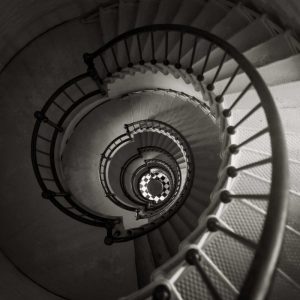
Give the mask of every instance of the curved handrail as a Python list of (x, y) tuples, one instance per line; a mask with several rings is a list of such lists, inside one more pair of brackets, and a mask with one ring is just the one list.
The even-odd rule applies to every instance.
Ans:
[[(152, 47), (154, 50), (153, 39), (154, 33), (160, 32), (161, 34), (165, 34), (165, 51), (166, 55), (163, 63), (168, 66), (168, 35), (171, 31), (179, 33), (180, 45), (182, 45), (182, 40), (184, 35), (188, 34), (195, 37), (195, 42), (191, 54), (191, 64), (184, 67), (180, 64), (181, 46), (179, 50), (178, 60), (174, 62), (177, 69), (186, 68), (187, 73), (194, 75), (194, 71), (192, 65), (197, 44), (197, 39), (207, 40), (209, 44), (208, 50), (204, 64), (202, 74), (196, 74), (197, 78), (201, 83), (205, 82), (205, 77), (204, 75), (210, 53), (215, 45), (224, 51), (224, 55), (212, 81), (205, 86), (207, 92), (210, 96), (214, 88), (214, 84), (225, 61), (227, 55), (238, 64), (238, 68), (231, 78), (221, 94), (216, 97), (209, 97), (210, 104), (211, 108), (215, 107), (221, 122), (221, 127), (225, 129), (226, 119), (229, 115), (229, 111), (223, 110), (221, 104), (224, 95), (237, 74), (242, 71), (246, 74), (259, 97), (260, 101), (259, 105), (255, 106), (251, 111), (234, 126), (229, 126), (224, 133), (224, 137), (227, 141), (222, 145), (226, 147), (237, 127), (259, 109), (262, 108), (265, 113), (268, 126), (266, 130), (270, 135), (272, 156), (268, 160), (260, 162), (256, 162), (256, 165), (261, 165), (265, 163), (271, 163), (273, 171), (271, 177), (271, 187), (269, 197), (269, 205), (263, 229), (255, 255), (246, 279), (241, 290), (240, 299), (263, 299), (265, 296), (270, 285), (279, 255), (284, 233), (287, 211), (287, 203), (286, 196), (288, 171), (284, 136), (279, 115), (272, 97), (265, 83), (260, 75), (251, 64), (240, 52), (227, 42), (208, 32), (187, 26), (174, 24), (157, 24), (134, 29), (115, 38), (96, 51), (90, 54), (86, 54), (84, 58), (86, 63), (90, 66), (96, 57), (101, 57), (108, 50), (112, 50), (115, 45), (119, 43), (124, 42), (126, 50), (129, 50), (126, 46), (128, 39), (136, 37), (140, 55), (141, 56), (140, 65), (144, 65), (140, 37), (143, 34), (151, 34)], [(239, 170), (233, 167), (229, 167), (222, 173), (226, 173), (221, 179), (225, 185), (229, 178), (234, 178), (237, 174)], [(233, 145), (228, 152), (228, 164), (232, 161), (236, 149)], [(119, 65), (115, 70), (106, 70), (109, 77), (114, 72), (119, 72), (124, 66)], [(157, 62), (154, 51), (153, 50), (153, 57), (151, 62), (154, 66)], [(132, 67), (130, 55), (128, 55), (128, 67)], [(255, 167), (255, 163), (246, 167), (250, 168)], [(220, 203), (220, 199), (216, 202)]]
[[(38, 182), (42, 190), (42, 196), (50, 201), (59, 209), (64, 213), (73, 218), (90, 225), (101, 227), (107, 227), (109, 223), (119, 223), (121, 219), (107, 216), (96, 215), (77, 203), (73, 198), (69, 191), (65, 189), (58, 175), (55, 154), (55, 147), (58, 135), (64, 131), (62, 126), (71, 113), (85, 101), (94, 97), (102, 94), (102, 90), (96, 87), (90, 90), (84, 90), (80, 85), (83, 80), (91, 80), (91, 75), (88, 73), (84, 73), (70, 80), (57, 89), (46, 102), (41, 111), (35, 112), (36, 121), (34, 127), (31, 142), (31, 157), (33, 169)], [(67, 92), (71, 87), (76, 88), (78, 92), (79, 96), (73, 97)], [(39, 149), (37, 145), (40, 141), (44, 142), (43, 149)], [(54, 106), (58, 110), (54, 113), (49, 110)], [(63, 104), (58, 102), (59, 97), (64, 97)], [(52, 129), (52, 131), (42, 130), (43, 126)], [(43, 173), (43, 169), (47, 170), (47, 179)], [(43, 155), (46, 159), (38, 158), (39, 154)], [(49, 177), (49, 170), (52, 177)]]
[[(160, 217), (165, 222), (171, 217), (170, 208), (176, 206), (176, 212), (181, 206), (176, 204), (182, 204), (188, 196), (192, 181), (194, 168), (193, 167), (193, 157), (188, 144), (180, 133), (172, 127), (161, 121), (148, 119), (138, 121), (125, 125), (126, 133), (123, 134), (113, 139), (102, 153), (99, 167), (100, 181), (107, 197), (115, 204), (127, 210), (136, 211), (137, 213), (137, 219), (144, 218), (152, 218), (151, 225), (152, 223), (151, 230), (155, 229), (160, 224), (159, 220), (153, 220), (153, 217)], [(142, 207), (141, 203), (139, 206), (126, 204), (120, 197), (113, 192), (108, 179), (108, 175), (109, 163), (112, 159), (114, 154), (120, 149), (123, 144), (134, 140), (134, 135), (135, 135), (146, 130), (158, 132), (166, 135), (178, 145), (186, 162), (187, 168), (187, 176), (184, 185), (177, 188), (176, 191), (169, 200), (157, 204), (152, 207), (149, 207), (146, 201)], [(149, 229), (149, 225), (143, 226), (136, 231), (135, 229), (131, 229), (129, 239), (132, 239), (136, 237), (135, 233), (142, 230), (144, 235)], [(114, 238), (114, 242), (123, 241), (126, 239), (118, 232), (118, 236)], [(176, 197), (181, 187), (182, 191), (176, 199)], [(139, 151), (143, 151), (143, 148), (139, 148)], [(120, 174), (124, 174), (121, 168)], [(138, 203), (138, 201), (131, 201), (134, 203)], [(160, 152), (165, 152), (162, 148)], [(122, 180), (120, 186), (123, 186)], [(174, 209), (171, 213), (175, 213)], [(126, 235), (128, 232), (122, 233)], [(128, 199), (131, 200), (132, 196)], [(138, 196), (136, 200), (140, 198)], [(124, 194), (127, 195), (126, 191)]]

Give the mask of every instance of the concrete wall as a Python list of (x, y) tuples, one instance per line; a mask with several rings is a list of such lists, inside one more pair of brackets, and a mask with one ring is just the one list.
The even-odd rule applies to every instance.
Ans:
[(36, 284), (24, 275), (16, 268), (10, 262), (1, 252), (0, 254), (0, 290), (0, 299), (6, 300), (10, 299), (17, 300), (29, 300), (33, 299), (54, 300), (59, 300), (63, 298), (54, 295)]
[(22, 0), (1, 0), (0, 5), (0, 71), (8, 60), (27, 43), (50, 28), (65, 21), (79, 16), (92, 10), (101, 2), (105, 2), (107, 0), (49, 0), (45, 1), (31, 0), (26, 1)]

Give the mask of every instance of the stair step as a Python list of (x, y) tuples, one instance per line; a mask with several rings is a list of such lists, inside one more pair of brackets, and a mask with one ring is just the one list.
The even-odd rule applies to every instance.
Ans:
[[(231, 10), (210, 32), (214, 34), (225, 40), (228, 39), (236, 33), (251, 23), (251, 19), (241, 12), (241, 7), (238, 5)], [(198, 49), (202, 49), (198, 51), (197, 58), (193, 66), (194, 72), (197, 74), (201, 74), (203, 66), (208, 47), (209, 47), (210, 43), (205, 41), (201, 41), (198, 45)], [(221, 56), (223, 56), (224, 50)]]
[[(236, 48), (241, 52), (244, 52), (252, 48), (265, 42), (273, 37), (274, 33), (270, 29), (266, 20), (267, 18), (264, 14), (263, 16), (255, 20), (240, 30), (235, 34), (228, 39), (228, 42)], [(209, 60), (207, 66), (207, 71), (217, 66), (221, 60), (224, 52), (219, 48), (217, 48), (211, 52)], [(205, 57), (198, 64), (203, 65)]]
[(207, 1), (198, 15), (191, 24), (192, 27), (195, 27), (204, 30), (209, 30), (223, 18), (224, 18), (233, 6), (233, 4), (228, 1), (223, 1), (209, 0), (211, 1)]
[[(294, 49), (290, 46), (288, 41), (290, 33), (286, 32), (275, 37), (251, 49), (244, 53), (244, 54), (255, 67), (259, 68), (277, 61), (285, 59), (293, 55), (297, 54)], [(231, 76), (238, 64), (233, 60), (229, 60), (224, 64), (218, 77), (218, 80), (222, 80)], [(205, 73), (205, 77), (209, 81), (212, 79), (217, 69), (215, 68)], [(236, 78), (234, 82), (238, 82), (238, 78)], [(274, 49), (278, 49), (275, 52)], [(232, 86), (235, 84), (233, 82)]]
[[(115, 4), (104, 8), (100, 8), (99, 13), (101, 30), (102, 34), (103, 43), (105, 44), (115, 37), (117, 36), (118, 30), (117, 26), (118, 22), (118, 6)], [(109, 50), (107, 51), (106, 52), (102, 54), (103, 58), (108, 70), (108, 72), (113, 73), (114, 73), (117, 68), (111, 51)], [(107, 72), (104, 66), (101, 61), (100, 65), (101, 65), (100, 77), (106, 77)], [(117, 52), (117, 49), (114, 50)]]
[(179, 210), (177, 213), (186, 225), (189, 227), (190, 231), (193, 231), (198, 224), (198, 218), (189, 210), (183, 205)]
[(278, 267), (284, 272), (294, 281), (299, 285), (300, 285), (300, 271), (299, 267), (300, 255), (300, 233), (289, 230), (286, 230), (285, 233), (283, 244)]
[[(190, 25), (197, 16), (201, 10), (205, 3), (205, 1), (201, 0), (200, 1), (196, 0), (190, 0), (188, 1), (183, 1), (178, 9), (178, 10), (172, 21), (173, 24)], [(169, 33), (168, 43), (169, 45), (169, 49), (175, 49), (168, 54), (168, 60), (172, 62), (176, 63), (178, 58), (179, 44), (180, 34), (176, 33)], [(165, 44), (161, 42), (156, 51), (159, 58), (164, 52)]]
[(119, 35), (132, 29), (136, 27), (135, 26), (137, 14), (139, 2), (136, 0), (120, 0), (119, 3), (118, 10), (119, 8), (118, 29), (118, 35)]
[[(261, 213), (249, 206), (243, 202), (238, 200), (230, 203), (230, 204), (225, 211), (222, 216), (222, 220), (233, 229), (234, 232), (253, 241), (257, 243), (259, 241), (260, 235), (262, 231), (265, 215)], [(300, 272), (298, 266), (297, 268), (300, 257), (297, 253), (300, 253), (300, 234), (293, 231), (287, 229), (285, 233), (285, 237), (279, 262), (279, 268), (283, 270), (292, 279), (299, 284)]]
[(101, 29), (104, 44), (105, 44), (112, 39), (118, 35), (118, 5), (115, 4), (104, 8), (100, 8), (99, 13)]
[(158, 267), (164, 263), (170, 258), (170, 254), (169, 253), (166, 245), (159, 230), (160, 229), (157, 229), (147, 234), (147, 236), (152, 253), (156, 268), (157, 267)]
[[(198, 15), (191, 24), (192, 27), (198, 28), (204, 30), (209, 31), (219, 22), (223, 19), (230, 10), (232, 8), (233, 4), (226, 1), (221, 1), (211, 0), (207, 1)], [(190, 64), (191, 57), (194, 40), (194, 37), (186, 37), (183, 45), (181, 63), (186, 69)], [(201, 57), (198, 51), (200, 48), (197, 44), (197, 50), (195, 54), (195, 60), (193, 61), (198, 61)], [(172, 56), (175, 55), (175, 50), (169, 54)], [(198, 44), (200, 43), (198, 40)]]
[(217, 25), (212, 28), (211, 33), (212, 33), (226, 40), (228, 39), (237, 32), (244, 28), (251, 23), (254, 19), (254, 18), (245, 12), (244, 9), (245, 7), (242, 5), (237, 5), (231, 9), (228, 13)]
[(241, 288), (250, 265), (252, 261), (254, 256), (254, 251), (222, 232), (215, 232), (212, 236), (204, 246), (204, 251), (207, 255), (212, 261), (235, 287), (239, 290)]
[(200, 188), (193, 186), (190, 192), (190, 198), (196, 201), (200, 201), (204, 203), (209, 203), (210, 201), (210, 195), (212, 191), (211, 189), (205, 186), (201, 186)]
[[(136, 17), (138, 8), (138, 1), (136, 0), (121, 0), (119, 1), (118, 12), (118, 35), (119, 35), (132, 29), (135, 28)], [(117, 51), (118, 59), (120, 63), (120, 65), (125, 66), (127, 66), (129, 62), (127, 56), (125, 44), (123, 42), (119, 43), (118, 42)], [(128, 46), (130, 50), (133, 41), (129, 40), (128, 40)]]
[[(172, 21), (178, 10), (181, 4), (182, 0), (161, 0), (159, 6), (157, 13), (155, 17), (151, 23), (154, 24), (168, 24), (172, 23)], [(161, 63), (164, 59), (164, 51), (160, 52), (156, 51), (161, 47), (158, 46), (163, 42), (165, 35), (163, 32), (155, 32), (154, 35), (155, 47), (155, 51), (156, 59)], [(151, 36), (149, 35), (144, 39), (145, 43), (143, 49), (143, 55), (146, 61), (150, 60), (152, 57), (152, 53)]]
[(256, 243), (258, 242), (262, 231), (264, 222), (265, 216), (259, 213), (250, 207), (243, 202), (239, 200), (233, 200), (226, 208), (225, 212), (222, 214), (221, 219), (228, 225), (232, 228), (234, 232)]
[(206, 0), (190, 0), (188, 1), (183, 1), (178, 9), (176, 14), (173, 19), (172, 22), (174, 24), (190, 25), (198, 15), (199, 13), (202, 9), (205, 4)]
[[(260, 67), (257, 69), (263, 78), (265, 82), (269, 87), (300, 80), (300, 71), (299, 73), (300, 65), (300, 54), (297, 54), (281, 60), (276, 61), (265, 66)], [(234, 81), (229, 88), (226, 94), (237, 93), (242, 91), (249, 82), (248, 77), (243, 73), (238, 75), (237, 75)], [(223, 79), (215, 84), (215, 89), (216, 93), (220, 93), (226, 85), (229, 79)], [(282, 70), (279, 73), (278, 70)], [(232, 74), (226, 74), (229, 76)]]
[(178, 251), (178, 247), (180, 243), (180, 239), (177, 234), (173, 227), (167, 222), (160, 227), (160, 230), (163, 237), (169, 252), (172, 255), (170, 256), (174, 256)]
[(152, 272), (153, 272), (155, 268), (155, 264), (147, 237), (148, 236), (142, 236), (134, 240), (135, 256), (136, 271), (137, 273), (138, 287), (141, 288), (147, 285), (150, 281)]
[[(289, 161), (289, 187), (291, 191), (298, 193), (300, 193), (299, 181), (300, 171), (300, 163), (298, 162)], [(244, 165), (253, 162), (269, 158), (271, 154), (265, 153), (260, 153), (256, 151), (245, 149), (240, 151), (242, 151), (242, 152), (239, 164), (236, 166)], [(267, 165), (249, 169), (248, 172), (255, 175), (259, 176), (267, 180), (271, 180), (270, 172), (271, 174), (271, 165), (269, 164)]]
[(197, 219), (197, 222), (203, 212), (207, 206), (207, 201), (204, 203), (201, 202), (201, 199), (200, 199), (197, 201), (191, 197), (190, 198), (189, 196), (184, 205), (188, 210), (192, 212)]
[(182, 2), (181, 0), (161, 0), (155, 17), (152, 23), (153, 24), (167, 24), (172, 23), (172, 21), (174, 17), (177, 13), (179, 9)]
[(175, 231), (179, 237), (181, 241), (185, 239), (189, 234), (190, 233), (190, 229), (188, 227), (182, 220), (179, 216), (180, 215), (176, 214), (169, 219), (169, 222), (172, 227)]
[(151, 24), (153, 20), (157, 14), (157, 11), (159, 7), (160, 0), (151, 0), (153, 1), (145, 0), (140, 0), (138, 6), (137, 15), (136, 17), (135, 28)]

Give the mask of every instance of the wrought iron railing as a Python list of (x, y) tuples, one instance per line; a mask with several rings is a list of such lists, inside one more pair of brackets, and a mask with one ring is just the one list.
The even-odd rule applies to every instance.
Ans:
[[(124, 72), (130, 73), (142, 70), (152, 70), (176, 74), (188, 78), (193, 85), (200, 87), (201, 94), (209, 104), (219, 126), (222, 143), (222, 164), (219, 174), (219, 180), (211, 196), (211, 203), (206, 212), (207, 221), (203, 215), (199, 225), (187, 240), (186, 244), (176, 256), (160, 269), (155, 281), (145, 288), (130, 296), (130, 299), (144, 299), (151, 295), (156, 299), (169, 299), (172, 294), (176, 296), (179, 292), (174, 285), (180, 273), (190, 265), (195, 265), (213, 298), (220, 299), (220, 295), (207, 274), (199, 260), (210, 261), (203, 248), (207, 241), (219, 231), (251, 249), (255, 254), (242, 286), (239, 291), (231, 284), (223, 273), (213, 264), (220, 278), (237, 294), (239, 299), (264, 299), (269, 289), (282, 244), (287, 211), (287, 182), (288, 172), (284, 137), (278, 112), (271, 95), (262, 78), (248, 60), (227, 42), (205, 31), (181, 25), (160, 24), (138, 28), (117, 37), (93, 53), (84, 55), (84, 60), (88, 67), (88, 73), (81, 76), (93, 78), (100, 88), (93, 93), (99, 94), (105, 90), (105, 84), (116, 74)], [(46, 184), (47, 178), (43, 177), (41, 169), (48, 168), (55, 170), (54, 151), (56, 136), (63, 131), (63, 118), (55, 123), (48, 114), (49, 106), (55, 106), (63, 110), (56, 101), (57, 96), (63, 93), (68, 84), (55, 93), (40, 112), (35, 114), (37, 119), (32, 140), (32, 157), (35, 173), (44, 195), (63, 211), (72, 217), (90, 224), (103, 226), (104, 219), (83, 212), (82, 216), (73, 213), (58, 201), (58, 197), (63, 197), (80, 212), (81, 208), (76, 206), (66, 194), (56, 175), (49, 179), (56, 183), (58, 190), (54, 191)], [(250, 201), (260, 199), (268, 202), (268, 208), (260, 238), (255, 242), (235, 232), (221, 220), (225, 206), (231, 209), (229, 204), (242, 198)], [(267, 165), (271, 189), (266, 193), (234, 193), (230, 190), (238, 180), (240, 185), (247, 186), (247, 182), (243, 182), (243, 171), (252, 170)], [(271, 155), (266, 159), (253, 161), (239, 166), (239, 157), (243, 155), (243, 147), (264, 136), (270, 140)], [(254, 116), (262, 112), (265, 124), (251, 136), (241, 139), (238, 135), (239, 130)], [(231, 104), (227, 103), (226, 96), (239, 74), (244, 74), (249, 82)], [(256, 103), (247, 103), (248, 110), (237, 121), (235, 117), (240, 103), (249, 89), (254, 89), (257, 94)], [(223, 79), (222, 69), (228, 60), (235, 63), (236, 67), (223, 85), (219, 81)], [(223, 54), (217, 66), (213, 68), (210, 64), (211, 54), (217, 49), (221, 49)], [(42, 124), (53, 128), (54, 133), (46, 137), (38, 132)], [(50, 152), (42, 150), (37, 147), (38, 138), (50, 144)], [(51, 158), (49, 166), (39, 162), (38, 153)], [(133, 49), (137, 49), (138, 57), (132, 56)], [(126, 53), (125, 58), (120, 59), (120, 52)], [(81, 96), (80, 102), (92, 94)], [(144, 234), (140, 231), (135, 237)], [(158, 47), (163, 51), (157, 52)], [(213, 71), (208, 75), (208, 70)]]
[(67, 120), (74, 110), (80, 106), (84, 102), (94, 97), (98, 97), (104, 92), (95, 85), (90, 73), (85, 73), (72, 79), (59, 88), (49, 99), (40, 111), (35, 112), (36, 121), (32, 136), (31, 151), (32, 165), (38, 182), (42, 190), (42, 197), (51, 201), (56, 207), (69, 216), (79, 221), (92, 225), (102, 227), (106, 227), (120, 222), (120, 218), (116, 218), (92, 213), (76, 201), (69, 190), (64, 186), (59, 174), (60, 173), (58, 161), (62, 158), (56, 152), (56, 145), (59, 135), (64, 133)]
[[(170, 212), (174, 213), (182, 204), (188, 196), (188, 192), (192, 184), (193, 172), (192, 154), (187, 143), (180, 133), (168, 125), (160, 121), (154, 120), (141, 120), (130, 124), (125, 124), (126, 133), (123, 134), (114, 139), (106, 148), (101, 157), (99, 170), (100, 180), (106, 195), (111, 201), (120, 207), (127, 210), (136, 212), (136, 219), (146, 218), (147, 219), (151, 218), (151, 223), (137, 228), (130, 229), (130, 240), (138, 234), (147, 232), (156, 228), (161, 221), (165, 222), (170, 216)], [(139, 148), (135, 154), (125, 162), (124, 166), (120, 167), (120, 186), (124, 194), (132, 204), (125, 203), (121, 195), (116, 194), (111, 186), (108, 174), (109, 174), (110, 163), (117, 152), (125, 144), (130, 142), (134, 143), (135, 135), (144, 133), (151, 132), (158, 133), (173, 141), (181, 152), (185, 162), (186, 168), (186, 178), (182, 178), (181, 173), (178, 174), (179, 166), (178, 167), (175, 159), (174, 161), (175, 167), (178, 171), (172, 175), (177, 176), (174, 182), (179, 183), (174, 189), (172, 196), (160, 203), (149, 205), (149, 201), (143, 200), (138, 193), (137, 188), (138, 184), (136, 181), (140, 173), (148, 169), (148, 164), (152, 162), (144, 160), (141, 166), (137, 168), (135, 172), (131, 175), (131, 189), (136, 197), (131, 196), (126, 189), (124, 175), (128, 167), (133, 160), (141, 158), (144, 151), (157, 151), (164, 155), (173, 156), (163, 149), (151, 146)], [(113, 240), (116, 242), (125, 239), (128, 232), (122, 232)], [(162, 220), (154, 220), (153, 217), (160, 218)], [(184, 183), (181, 185), (181, 180)]]

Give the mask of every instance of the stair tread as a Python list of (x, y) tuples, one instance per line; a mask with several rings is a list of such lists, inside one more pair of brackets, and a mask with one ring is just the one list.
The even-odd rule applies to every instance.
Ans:
[(177, 213), (183, 221), (190, 229), (192, 231), (195, 229), (198, 224), (198, 218), (184, 205), (183, 205), (179, 210)]
[(190, 233), (190, 229), (188, 227), (181, 219), (176, 213), (172, 218), (169, 219), (169, 222), (176, 232), (179, 237), (181, 241), (185, 239), (189, 234)]
[(106, 8), (100, 8), (99, 13), (101, 29), (102, 34), (104, 43), (106, 43), (112, 39), (117, 36), (118, 30), (118, 6), (114, 5)]
[[(191, 24), (192, 27), (198, 28), (204, 30), (210, 31), (214, 26), (224, 18), (231, 8), (226, 1), (220, 1), (213, 0), (206, 2), (199, 14), (194, 20)], [(192, 50), (190, 50), (193, 42), (189, 40), (187, 48), (183, 48), (181, 61), (183, 65), (189, 65)], [(195, 57), (195, 61), (199, 60), (200, 55), (196, 53)]]
[(156, 268), (164, 263), (170, 258), (170, 254), (163, 238), (159, 230), (159, 228), (148, 233), (147, 236), (152, 253)]
[[(256, 46), (245, 52), (244, 54), (255, 67), (259, 68), (277, 61), (285, 59), (291, 56), (296, 54), (293, 49), (289, 45), (287, 40), (289, 36), (285, 33), (284, 33), (272, 38), (267, 41)], [(233, 73), (237, 65), (234, 60), (229, 60), (225, 62), (219, 75), (217, 80), (221, 80), (227, 78)], [(209, 78), (208, 81), (213, 77), (216, 71), (216, 68), (213, 69), (205, 73), (205, 77)], [(275, 52), (274, 49), (278, 49)]]
[(166, 222), (160, 227), (160, 231), (161, 231), (163, 237), (169, 252), (171, 256), (174, 256), (178, 251), (178, 247), (180, 243), (180, 240), (176, 232), (168, 222)]
[[(274, 35), (267, 25), (266, 26), (265, 16), (257, 19), (240, 30), (228, 39), (228, 42), (236, 48), (241, 52), (244, 52), (252, 48), (265, 42), (273, 37)], [(213, 50), (210, 56), (207, 66), (207, 71), (218, 65), (222, 58), (223, 52), (220, 48), (216, 48), (218, 49)], [(201, 61), (201, 66), (204, 62), (204, 57)]]
[(141, 288), (148, 284), (150, 280), (151, 275), (155, 268), (155, 265), (150, 247), (148, 240), (146, 236), (142, 236), (139, 238), (134, 240), (135, 254), (135, 259), (137, 276), (138, 284), (139, 288)]

